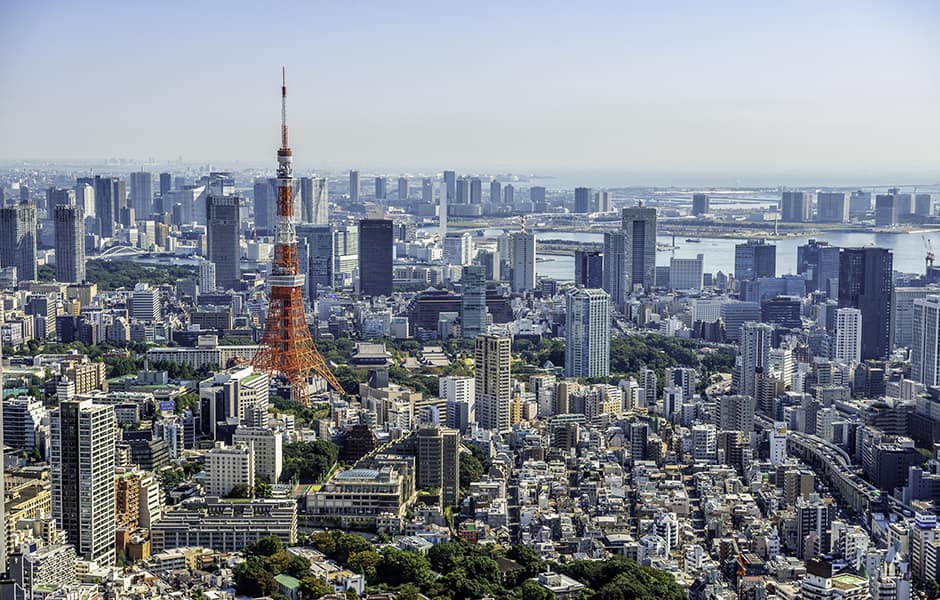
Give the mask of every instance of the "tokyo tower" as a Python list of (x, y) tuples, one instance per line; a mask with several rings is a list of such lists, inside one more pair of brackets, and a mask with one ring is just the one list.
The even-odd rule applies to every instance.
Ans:
[(292, 152), (289, 146), (286, 119), (286, 75), (282, 67), (281, 145), (277, 152), (277, 176), (275, 248), (271, 274), (268, 279), (270, 286), (269, 305), (260, 347), (251, 362), (253, 366), (274, 376), (280, 375), (290, 383), (292, 399), (309, 404), (308, 380), (312, 372), (325, 380), (336, 391), (342, 393), (343, 389), (314, 345), (307, 322), (302, 297), (304, 278), (299, 269), (298, 250), (294, 218)]

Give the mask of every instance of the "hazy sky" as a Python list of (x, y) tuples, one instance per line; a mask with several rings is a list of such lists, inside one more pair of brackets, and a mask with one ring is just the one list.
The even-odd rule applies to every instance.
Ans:
[(1, 0), (0, 5), (0, 159), (107, 158), (272, 161), (278, 140), (280, 66), (287, 65), (291, 141), (300, 166), (511, 171), (606, 171), (632, 174), (638, 183), (657, 174), (752, 176), (912, 177), (927, 182), (940, 180), (940, 1), (791, 1), (589, 2), (320, 2), (182, 2)]

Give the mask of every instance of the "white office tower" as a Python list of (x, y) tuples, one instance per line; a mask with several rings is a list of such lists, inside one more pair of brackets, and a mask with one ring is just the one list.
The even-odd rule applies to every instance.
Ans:
[(740, 352), (736, 369), (736, 388), (739, 394), (755, 397), (756, 393), (756, 369), (767, 369), (770, 350), (773, 326), (763, 323), (750, 321), (742, 324), (741, 329)]
[(451, 265), (462, 266), (471, 264), (472, 258), (472, 236), (466, 232), (454, 232), (443, 237), (443, 259), (445, 264)]
[(229, 447), (218, 441), (216, 446), (207, 453), (208, 475), (205, 485), (205, 495), (210, 496), (218, 496), (223, 497), (229, 495), (236, 486), (255, 486), (255, 460), (251, 445), (240, 444)]
[(199, 293), (210, 293), (215, 292), (217, 288), (215, 263), (208, 260), (202, 260), (199, 265)]
[(781, 422), (775, 422), (773, 428), (768, 431), (769, 458), (771, 463), (774, 467), (778, 467), (784, 463), (787, 459), (786, 441), (787, 435), (787, 431), (786, 424)]
[(281, 432), (261, 427), (248, 427), (238, 426), (232, 438), (235, 445), (241, 444), (250, 447), (253, 452), (255, 465), (255, 475), (272, 484), (277, 483), (281, 475), (283, 464), (283, 440)]
[(940, 526), (936, 515), (921, 513), (916, 513), (911, 528), (910, 542), (911, 574), (915, 580), (923, 580), (932, 578), (936, 572), (937, 564), (937, 551), (934, 543), (940, 541)]
[(66, 532), (68, 543), (72, 544), (83, 558), (107, 565), (113, 564), (115, 559), (115, 444), (116, 424), (115, 411), (113, 405), (95, 404), (90, 400), (62, 402), (51, 414), (51, 445), (52, 507), (57, 526)]
[(848, 364), (861, 362), (862, 319), (861, 310), (854, 308), (838, 308), (836, 312), (836, 321), (835, 334), (833, 342), (834, 360)]
[(131, 296), (130, 316), (137, 320), (150, 322), (159, 321), (161, 316), (161, 308), (158, 288), (152, 288), (148, 283), (137, 283)]
[(513, 292), (522, 293), (535, 289), (536, 275), (536, 238), (534, 233), (523, 231), (511, 234), (512, 277), (511, 282), (511, 288)]
[[(671, 257), (670, 262), (668, 287), (672, 290), (693, 293), (701, 292), (704, 284), (704, 254), (698, 254), (696, 258), (681, 258)], [(658, 287), (664, 287), (665, 282), (656, 282)]]
[(940, 384), (940, 295), (930, 295), (925, 298), (914, 300), (913, 331), (913, 343), (911, 355), (911, 376), (913, 380), (928, 386), (934, 386)]
[(597, 377), (609, 375), (610, 337), (610, 297), (603, 289), (569, 288), (566, 294), (565, 349), (565, 372), (567, 377)]
[(497, 431), (508, 431), (510, 427), (510, 403), (511, 395), (510, 378), (511, 356), (511, 337), (492, 334), (482, 334), (475, 339), (475, 385), (477, 422), (482, 428)]
[(448, 427), (462, 432), (466, 431), (470, 424), (476, 421), (475, 406), (475, 378), (467, 376), (449, 376), (439, 378), (439, 397), (446, 402), (446, 423)]

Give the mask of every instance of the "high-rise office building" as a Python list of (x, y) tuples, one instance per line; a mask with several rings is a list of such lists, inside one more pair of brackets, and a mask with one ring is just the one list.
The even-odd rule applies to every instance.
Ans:
[(536, 237), (534, 232), (521, 231), (511, 234), (512, 271), (511, 288), (513, 292), (522, 293), (535, 289), (536, 275)]
[(861, 359), (862, 327), (862, 314), (857, 308), (838, 308), (835, 317), (836, 322), (833, 343), (833, 358), (837, 361), (849, 364), (854, 363), (859, 363)]
[(797, 248), (797, 273), (806, 279), (806, 292), (823, 291), (831, 297), (835, 297), (837, 291), (839, 274), (839, 264), (840, 248), (832, 246), (827, 242), (810, 239), (808, 243)]
[(735, 259), (734, 276), (739, 281), (749, 281), (761, 278), (776, 276), (776, 246), (765, 243), (763, 239), (749, 239), (744, 243), (735, 245)]
[(486, 328), (486, 279), (484, 267), (479, 265), (465, 265), (462, 270), (461, 285), (462, 292), (461, 309), (461, 325), (462, 337), (466, 339), (473, 338), (483, 333)]
[(57, 205), (75, 203), (75, 191), (71, 189), (61, 188), (53, 186), (48, 188), (46, 192), (46, 209), (47, 213), (51, 213)]
[(499, 181), (494, 179), (490, 183), (490, 187), (489, 200), (491, 204), (497, 205), (501, 203), (502, 199), (502, 190), (501, 185)]
[(625, 268), (623, 289), (625, 294), (631, 293), (635, 286), (641, 285), (645, 291), (655, 286), (656, 241), (657, 229), (657, 220), (656, 209), (639, 206), (624, 208), (622, 212), (622, 230), (626, 236), (624, 251), (624, 264)]
[(148, 172), (141, 171), (131, 173), (130, 178), (130, 197), (129, 206), (133, 208), (137, 219), (143, 220), (148, 219), (153, 209), (153, 198), (152, 175)]
[(350, 203), (355, 204), (359, 203), (360, 197), (360, 175), (358, 170), (350, 170), (349, 175), (348, 192)]
[(171, 173), (165, 172), (159, 174), (159, 192), (161, 196), (166, 197), (171, 193), (172, 189), (172, 177)]
[(627, 242), (626, 233), (622, 231), (604, 232), (603, 265), (603, 289), (607, 291), (616, 307), (622, 308), (626, 293), (624, 286), (624, 275), (626, 270), (625, 255), (625, 249)]
[(899, 215), (902, 214), (899, 208), (899, 200), (895, 194), (877, 194), (875, 200), (875, 225), (878, 227), (892, 227), (898, 224)]
[(328, 185), (326, 177), (301, 177), (300, 181), (301, 223), (324, 224), (329, 223), (328, 206)]
[(812, 197), (810, 193), (798, 191), (783, 191), (780, 203), (781, 221), (786, 222), (808, 222), (812, 220)]
[(710, 199), (708, 195), (704, 193), (694, 193), (692, 197), (692, 209), (691, 214), (694, 216), (707, 215), (710, 211)]
[(933, 386), (940, 385), (940, 295), (930, 295), (922, 299), (915, 299), (913, 303), (913, 341), (911, 357), (911, 378), (927, 386)]
[(118, 180), (115, 178), (95, 176), (94, 180), (95, 196), (95, 214), (97, 222), (97, 232), (102, 238), (114, 237), (116, 216), (115, 205), (116, 201), (115, 197), (116, 185)]
[(867, 192), (860, 190), (851, 193), (849, 201), (849, 205), (850, 217), (855, 216), (862, 216), (870, 212), (872, 207), (872, 197), (871, 192)]
[(90, 400), (79, 401), (65, 400), (51, 413), (51, 469), (53, 514), (59, 528), (66, 532), (68, 541), (87, 560), (93, 560), (105, 565), (113, 564), (115, 557), (115, 432), (116, 426), (115, 409), (112, 405), (95, 404)]
[(393, 221), (384, 219), (364, 219), (359, 222), (359, 291), (362, 296), (388, 296), (392, 294), (393, 286)]
[(817, 195), (817, 212), (816, 221), (824, 223), (843, 223), (848, 222), (850, 213), (849, 208), (849, 200), (846, 192), (819, 192)]
[(575, 285), (590, 288), (604, 288), (604, 275), (603, 270), (604, 264), (603, 257), (599, 251), (575, 250)]
[(276, 209), (276, 195), (275, 191), (276, 179), (272, 178), (260, 178), (255, 180), (253, 187), (253, 201), (254, 223), (256, 231), (261, 234), (268, 235), (274, 232)]
[(443, 238), (442, 245), (442, 257), (445, 264), (458, 266), (470, 264), (472, 257), (472, 237), (469, 232), (453, 232), (448, 234)]
[(565, 350), (565, 374), (569, 377), (599, 377), (609, 375), (610, 337), (610, 297), (603, 289), (569, 288), (566, 294), (566, 307), (565, 330), (566, 343)]
[(752, 432), (754, 428), (754, 412), (755, 404), (753, 396), (726, 394), (718, 397), (716, 419), (716, 426), (719, 431), (738, 431), (748, 433)]
[(10, 207), (0, 208), (0, 267), (15, 267), (18, 281), (34, 280), (38, 279), (38, 273), (36, 255), (37, 218), (35, 205), (27, 203), (23, 203)]
[(439, 378), (439, 392), (438, 396), (441, 400), (446, 401), (447, 426), (465, 432), (469, 425), (476, 422), (475, 405), (475, 378), (467, 376), (447, 376)]
[(510, 413), (509, 406), (511, 398), (510, 373), (511, 361), (511, 337), (492, 334), (482, 334), (475, 339), (475, 386), (476, 400), (475, 404), (477, 421), (482, 428), (497, 431), (505, 431), (510, 429)]
[(217, 288), (215, 264), (208, 260), (202, 260), (199, 264), (199, 293), (206, 294), (213, 293)]
[(605, 190), (600, 190), (602, 191), (595, 192), (593, 196), (593, 203), (592, 207), (595, 212), (605, 213), (613, 210), (612, 199), (612, 192)]
[(421, 194), (423, 204), (433, 204), (434, 199), (433, 196), (433, 192), (434, 186), (431, 178), (426, 177), (422, 179), (422, 183)]
[(544, 186), (532, 186), (529, 190), (530, 201), (533, 205), (533, 207), (538, 206), (546, 206), (546, 190)]
[(587, 213), (591, 212), (591, 201), (592, 191), (590, 188), (582, 187), (577, 187), (574, 192), (574, 205), (573, 212), (578, 213)]
[(238, 286), (241, 278), (240, 265), (240, 198), (236, 196), (210, 196), (206, 199), (207, 215), (207, 258), (215, 264), (217, 286), (223, 289), (233, 289)]
[(159, 289), (151, 286), (146, 283), (139, 283), (135, 285), (130, 301), (130, 316), (138, 321), (149, 322), (159, 321), (161, 318), (161, 305)]
[(76, 203), (83, 208), (86, 217), (96, 217), (95, 209), (96, 207), (95, 194), (95, 181), (94, 177), (80, 177), (76, 179), (75, 193)]
[(335, 241), (336, 233), (332, 225), (325, 224), (302, 224), (297, 226), (298, 243), (303, 245), (306, 251), (306, 257), (302, 252), (299, 257), (306, 267), (308, 297), (312, 300), (316, 299), (319, 290), (326, 288), (333, 288), (335, 284), (334, 274), (335, 268)]
[(462, 176), (456, 180), (456, 191), (453, 204), (458, 205), (466, 205), (470, 203), (470, 183), (468, 177)]
[(504, 185), (503, 192), (503, 203), (508, 206), (514, 206), (514, 187), (511, 183)]
[(85, 280), (85, 270), (84, 219), (82, 207), (74, 205), (60, 205), (55, 207), (54, 216), (55, 249), (56, 253), (56, 280), (60, 282), (79, 283)]
[(862, 337), (861, 360), (886, 359), (891, 349), (893, 332), (892, 321), (894, 313), (892, 309), (893, 297), (893, 255), (889, 250), (882, 248), (843, 248), (840, 258), (838, 300), (840, 308), (858, 308), (862, 315)]
[(773, 327), (768, 324), (757, 322), (745, 322), (740, 327), (740, 353), (736, 367), (735, 379), (736, 389), (739, 394), (755, 397), (756, 393), (756, 372), (767, 368), (772, 344)]
[(455, 171), (444, 170), (443, 173), (443, 179), (444, 187), (442, 197), (445, 198), (448, 206), (455, 203), (456, 195), (456, 175)]
[(417, 489), (440, 489), (443, 503), (448, 506), (457, 504), (460, 499), (460, 479), (459, 475), (460, 445), (460, 434), (457, 430), (438, 426), (424, 426), (417, 431), (416, 484)]
[(374, 196), (376, 200), (385, 200), (387, 195), (387, 179), (383, 176), (379, 176), (374, 178)]
[(688, 292), (701, 292), (704, 284), (704, 254), (699, 254), (694, 258), (679, 258), (673, 257), (670, 259), (669, 274), (669, 282), (656, 282), (658, 287), (664, 287), (668, 283), (669, 289)]
[(934, 212), (934, 198), (932, 193), (917, 193), (914, 198), (914, 214), (921, 216), (933, 216)]
[(482, 204), (482, 181), (478, 178), (472, 178), (470, 181), (470, 186), (469, 190), (470, 194), (470, 204)]
[(402, 176), (398, 178), (397, 184), (398, 198), (399, 202), (406, 202), (409, 197), (409, 181), (406, 177)]

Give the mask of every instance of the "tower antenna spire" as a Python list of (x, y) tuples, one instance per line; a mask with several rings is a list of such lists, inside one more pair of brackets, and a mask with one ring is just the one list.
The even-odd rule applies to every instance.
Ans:
[(286, 89), (286, 68), (282, 65), (282, 95), (281, 118), (281, 145), (282, 149), (286, 149), (289, 147), (288, 142), (288, 133), (286, 117), (286, 98), (287, 94)]

